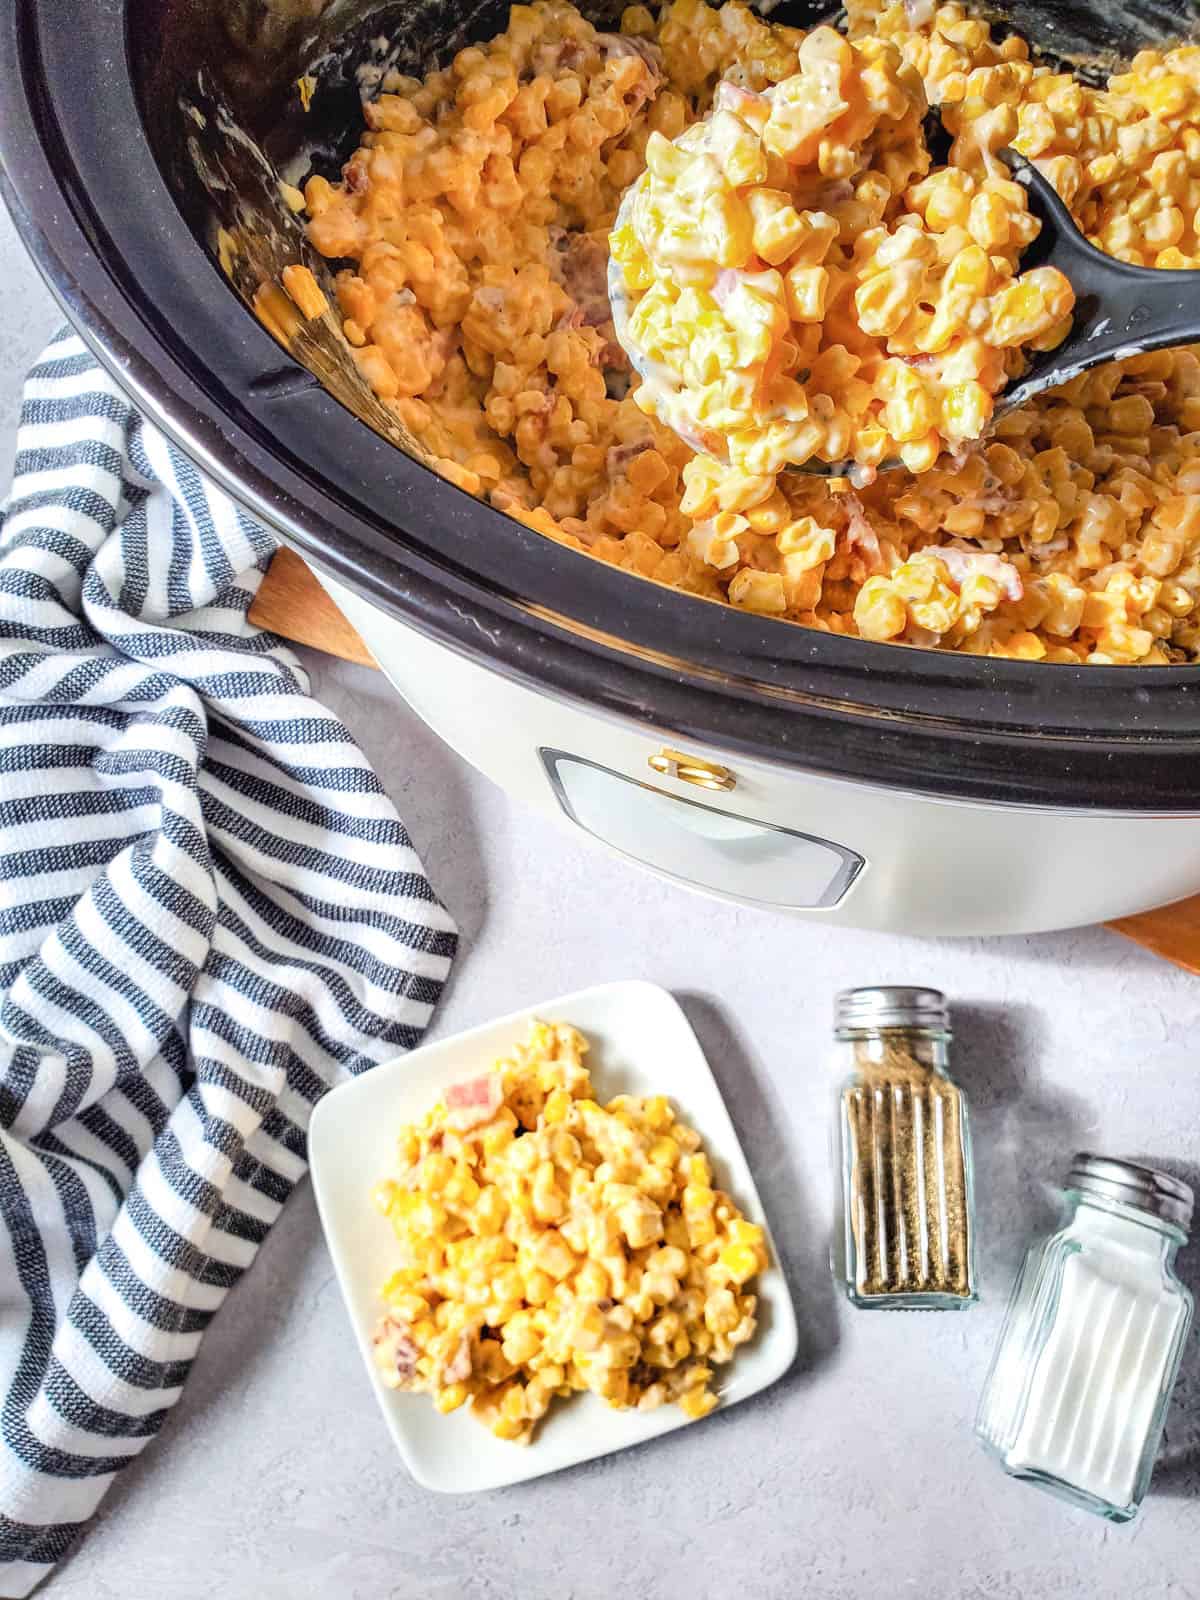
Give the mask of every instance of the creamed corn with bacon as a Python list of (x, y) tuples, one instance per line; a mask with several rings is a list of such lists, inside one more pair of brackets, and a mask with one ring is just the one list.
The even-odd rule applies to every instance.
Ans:
[[(657, 14), (630, 6), (617, 33), (599, 32), (563, 0), (513, 6), (508, 31), (420, 80), (391, 76), (365, 110), (369, 130), (336, 186), (314, 176), (303, 188), (311, 243), (341, 265), (334, 280), (345, 334), (369, 383), (426, 446), (443, 474), (562, 544), (690, 593), (837, 633), (1032, 661), (1159, 664), (1200, 660), (1200, 362), (1192, 349), (1159, 352), (1098, 369), (985, 427), (995, 391), (1027, 349), (1062, 337), (1070, 289), (1018, 264), (1037, 223), (994, 155), (1009, 144), (1038, 164), (1096, 244), (1124, 260), (1166, 267), (1200, 266), (1200, 48), (1142, 53), (1101, 89), (1037, 63), (1020, 37), (996, 38), (958, 3), (935, 9), (853, 0), (846, 41), (825, 27), (806, 34), (759, 20), (741, 1), (672, 0)], [(690, 347), (695, 377), (786, 358), (789, 408), (766, 424), (735, 383), (718, 455), (697, 454), (643, 408), (614, 333), (606, 290), (608, 240), (624, 190), (679, 161), (675, 138), (715, 107), (734, 170), (753, 190), (733, 231), (782, 285), (787, 327), (756, 302), (757, 286), (725, 280), (712, 308), (688, 280), (688, 241), (666, 239), (677, 294), (705, 331)], [(785, 448), (869, 462), (895, 448), (908, 464), (863, 486), (775, 472), (783, 434)], [(933, 166), (921, 125), (925, 105), (937, 105), (952, 142), (947, 166)], [(857, 119), (842, 141), (819, 121), (844, 101)], [(772, 147), (791, 140), (804, 159), (784, 183)], [(787, 88), (807, 74), (838, 89), (837, 102)], [(616, 245), (622, 270), (646, 273), (629, 238)]]
[(386, 1311), (375, 1333), (375, 1359), (388, 1386), (430, 1393), (443, 1414), (470, 1403), (473, 1415), (501, 1439), (527, 1444), (555, 1398), (590, 1390), (616, 1409), (651, 1409), (672, 1401), (693, 1421), (718, 1404), (711, 1386), (714, 1365), (728, 1363), (755, 1331), (756, 1298), (747, 1287), (769, 1263), (763, 1228), (745, 1220), (729, 1196), (717, 1188), (697, 1132), (679, 1121), (669, 1099), (621, 1095), (602, 1106), (593, 1097), (583, 1036), (569, 1025), (534, 1022), (527, 1041), (490, 1073), (454, 1086), (420, 1123), (400, 1130), (397, 1172), (376, 1187), (376, 1203), (393, 1224), (400, 1263), (384, 1288)]
[[(932, 170), (920, 130), (927, 105), (922, 79), (893, 46), (873, 36), (849, 41), (829, 26), (812, 30), (798, 46), (798, 71), (762, 94), (722, 81), (711, 116), (687, 130), (676, 145), (653, 133), (646, 147), (647, 171), (633, 187), (611, 238), (628, 325), (624, 340), (640, 357), (639, 406), (673, 426), (690, 443), (748, 477), (765, 477), (814, 459), (852, 469), (853, 481), (872, 481), (877, 467), (899, 460), (915, 474), (928, 470), (945, 448), (978, 438), (991, 415), (993, 396), (1018, 367), (1023, 349), (1051, 349), (1069, 331), (1073, 292), (1063, 273), (1048, 265), (1017, 274), (1019, 255), (1040, 230), (1026, 195), (986, 143), (978, 147), (980, 177), (954, 165)], [(862, 215), (852, 232), (827, 207), (853, 195)]]

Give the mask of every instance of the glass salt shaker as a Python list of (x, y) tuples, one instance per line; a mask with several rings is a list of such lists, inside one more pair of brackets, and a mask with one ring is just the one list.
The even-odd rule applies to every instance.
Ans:
[(1174, 1257), (1186, 1239), (1193, 1208), (1192, 1189), (1170, 1175), (1133, 1162), (1082, 1153), (1075, 1157), (1065, 1185), (1065, 1214), (1058, 1232), (1030, 1248), (1015, 1286), (979, 1410), (976, 1429), (983, 1444), (1007, 1470), (1107, 1519), (1125, 1522), (1135, 1515), (1148, 1487), (1192, 1315), (1192, 1296), (1175, 1274)]
[(841, 1222), (834, 1239), (833, 1268), (852, 1303), (862, 1308), (945, 1309), (967, 1306), (976, 1298), (973, 1252), (972, 1169), (966, 1099), (948, 1073), (949, 1020), (945, 996), (934, 989), (892, 986), (851, 989), (837, 997), (834, 1029), (845, 1070), (838, 1103)]

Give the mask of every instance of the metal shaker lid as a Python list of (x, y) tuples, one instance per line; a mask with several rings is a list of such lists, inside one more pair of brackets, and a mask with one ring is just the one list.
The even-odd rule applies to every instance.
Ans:
[(838, 994), (835, 1004), (835, 1031), (888, 1028), (915, 1028), (942, 1032), (949, 1026), (949, 1011), (945, 995), (936, 989), (893, 985), (854, 988)]
[(1067, 1178), (1067, 1187), (1088, 1195), (1133, 1207), (1185, 1230), (1189, 1227), (1193, 1211), (1194, 1195), (1190, 1185), (1161, 1170), (1121, 1158), (1107, 1157), (1088, 1152), (1079, 1152), (1074, 1157)]

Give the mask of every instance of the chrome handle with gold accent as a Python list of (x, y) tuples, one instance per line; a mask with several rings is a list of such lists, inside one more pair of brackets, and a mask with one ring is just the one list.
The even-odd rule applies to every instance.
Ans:
[(656, 754), (648, 757), (648, 764), (655, 772), (675, 778), (701, 788), (717, 791), (732, 791), (736, 785), (736, 777), (728, 768), (676, 750), (665, 747)]

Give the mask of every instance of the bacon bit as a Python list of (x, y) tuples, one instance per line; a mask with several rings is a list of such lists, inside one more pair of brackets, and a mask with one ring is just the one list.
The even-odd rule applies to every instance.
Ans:
[(489, 1121), (494, 1117), (503, 1101), (503, 1086), (497, 1074), (489, 1073), (452, 1085), (447, 1089), (445, 1098), (449, 1114), (446, 1121), (459, 1131), (465, 1131)]
[(579, 322), (572, 325), (601, 327), (612, 322), (612, 311), (608, 296), (607, 279), (608, 254), (606, 244), (594, 235), (581, 231), (561, 233), (555, 230), (550, 236), (553, 252), (549, 264), (550, 269), (574, 303), (579, 313)]
[(369, 175), (365, 161), (352, 158), (343, 168), (343, 180), (348, 193), (353, 194), (364, 192), (369, 187)]
[(960, 547), (933, 547), (929, 553), (942, 560), (955, 584), (960, 587), (974, 572), (992, 578), (1010, 601), (1018, 601), (1023, 597), (1024, 589), (1020, 573), (1012, 564), (997, 554), (972, 550)]
[(722, 80), (717, 87), (715, 98), (716, 109), (737, 112), (746, 109), (749, 105), (766, 103), (766, 97), (727, 80)]
[(850, 493), (845, 496), (848, 516), (847, 539), (851, 547), (859, 550), (870, 573), (875, 574), (883, 572), (885, 566), (878, 536), (857, 495)]
[(627, 357), (615, 338), (607, 281), (607, 250), (605, 244), (593, 234), (552, 227), (548, 231), (551, 252), (548, 267), (573, 303), (558, 319), (556, 328), (569, 331), (590, 327), (600, 332), (603, 341), (590, 352), (590, 360), (600, 368), (612, 367), (628, 370)]
[(613, 320), (613, 309), (608, 302), (608, 251), (594, 234), (568, 234), (562, 253), (562, 285), (581, 311), (582, 319), (589, 328), (595, 328)]
[(471, 1339), (469, 1333), (463, 1333), (454, 1355), (449, 1362), (444, 1365), (442, 1373), (442, 1380), (444, 1384), (464, 1383), (472, 1376), (473, 1362)]
[(495, 1074), (488, 1073), (469, 1080), (465, 1080), (451, 1085), (446, 1092), (447, 1107), (458, 1109), (472, 1106), (495, 1103), (501, 1087)]
[(630, 460), (652, 447), (653, 440), (645, 439), (610, 447), (606, 454), (606, 470), (610, 476), (614, 476), (621, 471)]
[(389, 1315), (385, 1317), (373, 1338), (373, 1345), (385, 1382), (391, 1387), (411, 1387), (416, 1379), (419, 1350), (411, 1338), (407, 1326)]
[(540, 44), (530, 59), (531, 76), (556, 76), (559, 71), (571, 71), (578, 67), (584, 59), (585, 49), (577, 39)]
[(720, 307), (724, 308), (740, 280), (741, 274), (735, 269), (726, 268), (720, 270), (714, 283), (712, 292), (713, 298)]
[(742, 280), (768, 270), (766, 263), (756, 256), (751, 256), (743, 269), (724, 268), (719, 271), (712, 290), (712, 298), (723, 308), (734, 291)]
[(917, 370), (929, 370), (935, 367), (940, 358), (936, 354), (922, 353), (922, 354), (901, 356), (901, 361)]

